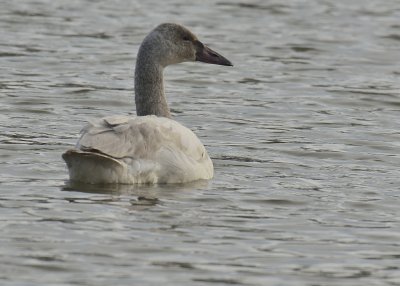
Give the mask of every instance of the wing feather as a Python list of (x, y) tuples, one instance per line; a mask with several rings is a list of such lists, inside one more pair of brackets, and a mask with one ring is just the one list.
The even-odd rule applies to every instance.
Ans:
[(212, 173), (212, 164), (204, 147), (198, 138), (192, 131), (175, 121), (167, 118), (152, 116), (143, 116), (139, 117), (125, 116), (113, 116), (93, 121), (83, 129), (81, 137), (76, 147), (84, 151), (89, 150), (96, 150), (113, 158), (120, 159), (126, 162), (136, 161), (135, 165), (144, 163), (136, 160), (143, 160), (156, 162), (162, 172), (161, 177), (169, 177), (169, 180), (173, 180), (173, 174), (179, 174), (185, 178), (185, 173), (195, 173), (199, 171), (199, 166), (206, 164), (211, 165), (206, 171)]

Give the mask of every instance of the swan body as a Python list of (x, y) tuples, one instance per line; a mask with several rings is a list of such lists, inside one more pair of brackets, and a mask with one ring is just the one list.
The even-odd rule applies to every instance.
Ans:
[(213, 175), (213, 164), (204, 146), (192, 131), (172, 119), (164, 93), (163, 82), (163, 69), (168, 65), (186, 61), (200, 61), (208, 63), (223, 65), (232, 65), (229, 61), (198, 41), (192, 33), (180, 25), (167, 23), (159, 26), (150, 33), (144, 40), (139, 50), (135, 72), (135, 102), (138, 116), (131, 116), (117, 115), (94, 120), (83, 129), (76, 147), (65, 152), (62, 156), (66, 163), (69, 171), (70, 180), (74, 181), (95, 184), (116, 183), (121, 184), (128, 184), (183, 183), (203, 179), (211, 179)]
[(168, 118), (149, 115), (136, 117), (130, 116), (111, 116), (96, 120), (88, 124), (83, 130), (82, 136), (78, 142), (76, 149), (68, 151), (64, 154), (64, 158), (67, 162), (70, 172), (70, 176), (75, 180), (97, 184), (102, 183), (118, 183), (129, 184), (152, 183), (175, 183), (186, 182), (201, 179), (210, 179), (213, 175), (213, 164), (204, 147), (193, 132), (179, 123)]

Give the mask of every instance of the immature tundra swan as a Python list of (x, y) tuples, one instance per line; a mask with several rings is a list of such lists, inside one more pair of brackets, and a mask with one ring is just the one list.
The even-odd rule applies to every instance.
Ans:
[(129, 184), (152, 183), (180, 183), (203, 179), (209, 179), (213, 177), (213, 164), (203, 145), (193, 132), (172, 119), (164, 93), (163, 78), (163, 71), (166, 66), (187, 61), (200, 61), (205, 63), (232, 66), (231, 62), (200, 42), (197, 37), (184, 27), (177, 24), (166, 23), (160, 25), (147, 35), (141, 45), (138, 53), (135, 72), (135, 97), (137, 116), (111, 116), (92, 121), (83, 130), (75, 149), (68, 150), (62, 156), (68, 167), (71, 180), (87, 183), (116, 183)]

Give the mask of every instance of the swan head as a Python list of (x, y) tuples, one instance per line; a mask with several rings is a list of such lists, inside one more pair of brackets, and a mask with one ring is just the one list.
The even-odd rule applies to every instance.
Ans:
[(183, 62), (194, 61), (227, 66), (232, 66), (232, 63), (227, 59), (200, 42), (196, 36), (186, 28), (180, 25), (172, 23), (164, 23), (155, 28), (144, 40), (140, 49), (140, 50), (144, 49), (148, 52), (164, 67), (169, 65)]

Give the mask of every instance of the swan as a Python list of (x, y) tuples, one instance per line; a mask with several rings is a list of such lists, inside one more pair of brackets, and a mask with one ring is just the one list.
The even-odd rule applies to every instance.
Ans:
[(137, 116), (117, 115), (94, 120), (87, 124), (81, 132), (81, 136), (74, 148), (67, 151), (61, 155), (68, 167), (70, 180), (78, 182), (93, 184), (140, 184), (183, 183), (203, 179), (211, 179), (213, 175), (213, 164), (204, 146), (192, 131), (172, 119), (164, 92), (163, 70), (166, 66), (183, 62), (194, 61), (227, 66), (233, 66), (230, 61), (199, 41), (197, 37), (186, 28), (178, 24), (170, 23), (165, 23), (158, 26), (145, 37), (139, 48), (136, 62), (135, 75), (135, 99)]

